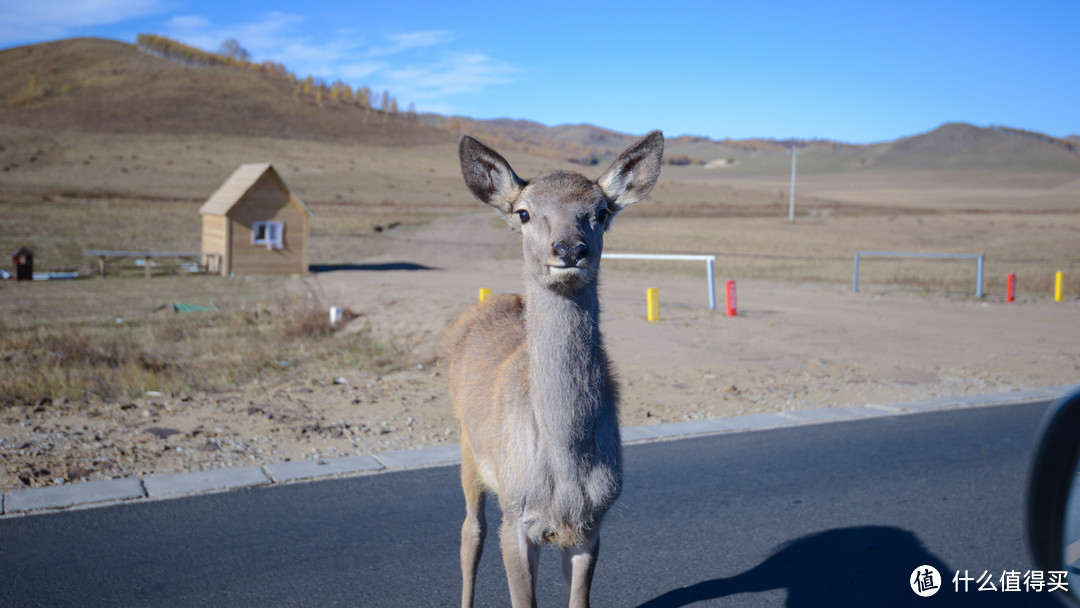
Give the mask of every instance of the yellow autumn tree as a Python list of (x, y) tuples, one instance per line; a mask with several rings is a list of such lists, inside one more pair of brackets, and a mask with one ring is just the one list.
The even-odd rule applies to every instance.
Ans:
[(356, 91), (355, 99), (359, 106), (365, 109), (370, 109), (372, 92), (370, 88), (366, 86), (361, 86)]

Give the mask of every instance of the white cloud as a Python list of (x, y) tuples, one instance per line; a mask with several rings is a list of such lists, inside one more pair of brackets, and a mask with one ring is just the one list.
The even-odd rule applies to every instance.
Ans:
[(328, 42), (318, 41), (312, 36), (301, 32), (306, 18), (296, 15), (279, 12), (270, 12), (252, 21), (229, 26), (219, 26), (193, 19), (170, 21), (166, 35), (208, 51), (216, 51), (224, 40), (234, 38), (253, 55), (255, 61), (272, 60), (282, 63), (301, 77), (310, 74), (327, 77), (337, 74), (337, 66), (350, 58), (350, 51), (355, 52), (355, 44), (340, 38), (331, 38)]
[(385, 86), (397, 97), (427, 104), (452, 95), (478, 92), (490, 86), (509, 83), (512, 75), (518, 72), (516, 68), (496, 61), (484, 54), (451, 52), (436, 62), (428, 65), (413, 65), (385, 70), (384, 77), (386, 82)]
[(451, 32), (443, 31), (422, 31), (417, 32), (394, 34), (385, 37), (390, 41), (388, 45), (373, 48), (366, 51), (369, 57), (393, 55), (414, 49), (428, 47), (451, 42), (455, 39)]
[(213, 52), (225, 39), (234, 38), (251, 53), (256, 61), (271, 60), (282, 63), (299, 77), (311, 75), (329, 80), (342, 79), (355, 86), (366, 85), (377, 91), (389, 90), (402, 106), (414, 101), (427, 112), (452, 108), (446, 98), (455, 95), (481, 91), (488, 87), (508, 83), (518, 70), (484, 54), (457, 50), (457, 38), (452, 32), (441, 30), (402, 32), (381, 36), (370, 42), (358, 28), (341, 28), (319, 36), (308, 34), (312, 27), (303, 17), (274, 11), (245, 23), (229, 26), (215, 26), (196, 16), (174, 18), (166, 35)]
[(163, 2), (159, 0), (18, 0), (0, 3), (0, 47), (22, 43), (56, 39), (75, 35), (78, 28), (108, 25), (161, 12), (164, 8)]
[(229, 32), (242, 43), (251, 47), (270, 52), (283, 40), (290, 41), (305, 39), (310, 37), (297, 35), (295, 30), (305, 21), (305, 17), (278, 12), (272, 12), (263, 16), (260, 20), (229, 28)]

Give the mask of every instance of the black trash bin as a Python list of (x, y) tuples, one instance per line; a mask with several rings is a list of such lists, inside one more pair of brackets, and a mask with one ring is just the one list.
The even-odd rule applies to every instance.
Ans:
[(33, 279), (33, 252), (24, 246), (20, 246), (13, 251), (11, 255), (13, 264), (13, 272), (15, 280), (20, 281), (29, 281)]

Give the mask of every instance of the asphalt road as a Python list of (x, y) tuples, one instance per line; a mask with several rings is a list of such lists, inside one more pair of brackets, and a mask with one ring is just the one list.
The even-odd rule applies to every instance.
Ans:
[[(626, 487), (622, 498), (606, 520), (592, 600), (599, 606), (1058, 606), (1046, 592), (1001, 592), (1000, 575), (1032, 569), (1023, 534), (1023, 492), (1035, 432), (1047, 403), (928, 413), (630, 446), (626, 451)], [(459, 595), (457, 545), (463, 506), (454, 466), (0, 520), (0, 606), (453, 606)], [(478, 606), (509, 605), (497, 542), (492, 533), (479, 569)], [(562, 594), (557, 555), (548, 550), (542, 562), (539, 586), (540, 605), (558, 605)], [(931, 598), (920, 598), (909, 589), (909, 576), (920, 565), (935, 566), (943, 576), (942, 590)], [(987, 571), (1000, 591), (954, 591), (952, 577), (958, 570), (976, 578)], [(490, 506), (489, 523), (497, 531), (497, 510)]]

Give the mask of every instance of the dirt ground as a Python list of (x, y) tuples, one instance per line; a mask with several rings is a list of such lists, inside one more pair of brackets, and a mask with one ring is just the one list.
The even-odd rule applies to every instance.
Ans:
[[(978, 301), (970, 297), (869, 288), (853, 294), (849, 284), (738, 280), (738, 317), (728, 318), (723, 311), (724, 262), (718, 259), (718, 310), (708, 310), (705, 272), (643, 268), (633, 262), (607, 260), (601, 281), (602, 325), (611, 357), (623, 381), (622, 423), (628, 426), (774, 411), (893, 403), (930, 397), (970, 395), (1080, 382), (1080, 302), (1021, 297), (1011, 305), (994, 296)], [(452, 318), (474, 301), (481, 286), (500, 292), (520, 291), (520, 261), (513, 256), (517, 238), (481, 213), (443, 219), (423, 228), (393, 231), (386, 252), (351, 268), (299, 277), (328, 302), (360, 314), (340, 331), (366, 331), (392, 345), (408, 359), (398, 372), (383, 374), (344, 368), (322, 377), (255, 382), (222, 393), (154, 394), (107, 404), (52, 403), (10, 408), (0, 415), (0, 489), (337, 456), (456, 443), (459, 437), (436, 352), (440, 335)], [(645, 289), (659, 288), (661, 320), (652, 324), (645, 320)]]

